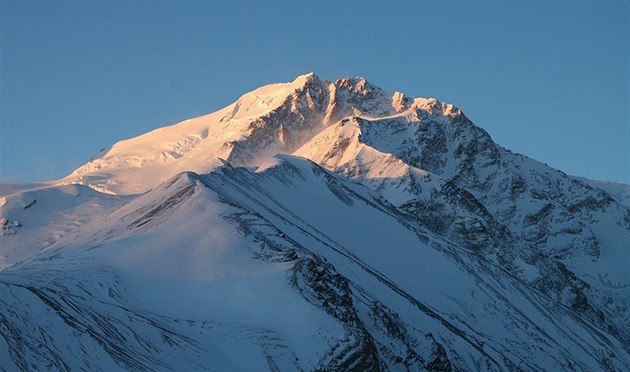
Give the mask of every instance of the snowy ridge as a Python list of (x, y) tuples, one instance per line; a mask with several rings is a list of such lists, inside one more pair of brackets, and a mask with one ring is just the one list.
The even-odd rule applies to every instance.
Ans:
[[(118, 142), (64, 179), (63, 183), (80, 183), (104, 192), (118, 194), (135, 194), (144, 192), (176, 174), (185, 171), (207, 173), (217, 166), (216, 158), (223, 158), (239, 165), (260, 164), (277, 153), (292, 152), (326, 127), (349, 115), (357, 114), (374, 117), (395, 115), (405, 101), (399, 92), (392, 96), (361, 78), (339, 80), (334, 83), (322, 81), (312, 73), (298, 77), (292, 83), (272, 84), (255, 90), (242, 96), (233, 104), (214, 113), (155, 130), (135, 138)], [(425, 107), (429, 110), (436, 110), (436, 100), (415, 99), (411, 107)]]
[(114, 196), (108, 197), (97, 192), (88, 187), (80, 185), (67, 185), (63, 186), (40, 186), (19, 191), (0, 198), (0, 222), (2, 229), (0, 236), (0, 270), (29, 257), (52, 244), (58, 239), (90, 221), (97, 220), (100, 215), (125, 202), (130, 197), (120, 196)]
[(454, 106), (440, 101), (386, 92), (362, 78), (344, 78), (331, 83), (308, 73), (289, 83), (268, 85), (246, 94), (222, 110), (114, 144), (55, 185), (3, 186), (0, 204), (0, 328), (0, 367), (8, 370), (41, 369), (264, 370), (630, 370), (630, 279), (629, 274), (630, 210), (624, 201), (627, 185), (610, 185), (576, 178), (501, 147)]
[[(593, 327), (563, 308), (557, 308), (550, 319), (548, 300), (538, 298), (530, 288), (474, 253), (459, 249), (398, 214), (375, 193), (339, 178), (308, 161), (282, 156), (258, 171), (224, 165), (206, 176), (185, 173), (124, 206), (97, 223), (87, 225), (57, 242), (56, 246), (0, 274), (13, 296), (36, 296), (34, 308), (57, 302), (53, 318), (44, 322), (50, 326), (55, 318), (77, 317), (81, 328), (93, 329), (83, 343), (52, 345), (74, 356), (104, 336), (106, 344), (115, 342), (103, 327), (114, 327), (120, 335), (138, 333), (135, 325), (128, 329), (124, 317), (138, 318), (141, 323), (149, 321), (149, 329), (138, 334), (157, 350), (170, 343), (150, 335), (154, 332), (165, 332), (179, 348), (193, 346), (183, 359), (150, 353), (154, 366), (181, 368), (196, 360), (190, 368), (209, 367), (220, 361), (225, 369), (244, 367), (236, 356), (245, 353), (252, 368), (267, 360), (290, 369), (343, 368), (427, 368), (431, 362), (474, 370), (479, 364), (499, 371), (517, 363), (525, 367), (531, 354), (557, 368), (599, 368), (604, 362), (598, 354), (607, 351), (623, 357), (605, 362), (622, 367), (627, 353), (616, 340), (591, 331)], [(129, 351), (104, 349), (109, 361), (128, 367), (144, 365), (147, 353), (131, 342)], [(236, 342), (219, 353), (202, 356), (223, 335), (237, 333), (249, 341), (244, 346)], [(95, 311), (85, 300), (85, 293), (106, 301), (95, 310), (99, 317), (112, 317), (104, 323), (84, 324), (86, 313)], [(96, 268), (105, 275), (100, 277), (109, 288), (82, 288), (83, 294), (74, 289)], [(271, 337), (277, 346), (253, 347), (265, 337)], [(142, 319), (143, 314), (159, 314), (165, 319)], [(320, 215), (312, 203), (333, 213)], [(50, 292), (55, 283), (67, 293)], [(62, 321), (61, 330), (79, 325)], [(330, 350), (308, 347), (313, 344), (329, 346)], [(205, 297), (211, 299), (223, 298), (222, 303), (201, 300)], [(169, 325), (161, 330), (150, 322)], [(339, 223), (353, 217), (350, 226)], [(192, 334), (203, 327), (202, 337)], [(68, 296), (75, 305), (67, 309)], [(73, 269), (63, 273), (70, 261)], [(22, 295), (18, 288), (30, 288)], [(173, 299), (166, 304), (159, 298)], [(504, 286), (511, 288), (508, 298)], [(438, 273), (429, 267), (441, 267)]]
[(584, 179), (586, 178), (580, 178), (580, 180), (594, 187), (605, 191), (611, 195), (617, 201), (625, 206), (630, 207), (630, 185), (614, 182), (594, 180)]
[(629, 263), (630, 211), (603, 191), (572, 177), (520, 155), (512, 153), (493, 143), (487, 133), (475, 126), (459, 111), (441, 104), (442, 110), (414, 111), (382, 119), (348, 118), (327, 129), (299, 149), (296, 154), (310, 158), (329, 169), (356, 180), (377, 191), (401, 209), (419, 220), (434, 232), (445, 236), (463, 246), (483, 250), (485, 255), (495, 255), (499, 263), (568, 306), (579, 309), (594, 320), (607, 319), (607, 327), (614, 327), (624, 340), (630, 341), (630, 333), (622, 325), (628, 322), (628, 290), (630, 286), (630, 273), (621, 262)]

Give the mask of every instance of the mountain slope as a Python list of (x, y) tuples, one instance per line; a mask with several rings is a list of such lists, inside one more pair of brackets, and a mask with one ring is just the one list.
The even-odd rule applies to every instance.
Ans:
[(126, 196), (112, 196), (102, 194), (82, 185), (66, 185), (62, 186), (42, 185), (33, 185), (20, 190), (8, 190), (6, 195), (0, 197), (0, 224), (2, 228), (0, 235), (0, 270), (29, 257), (55, 242), (56, 240), (88, 222), (97, 220), (101, 215), (131, 199)]
[(325, 127), (347, 116), (356, 114), (378, 116), (394, 114), (397, 102), (402, 99), (400, 95), (389, 97), (385, 92), (361, 79), (343, 79), (333, 83), (321, 80), (312, 73), (299, 77), (291, 83), (269, 85), (255, 90), (242, 96), (233, 104), (214, 113), (155, 130), (135, 138), (119, 142), (103, 150), (89, 162), (64, 179), (63, 183), (80, 183), (105, 192), (120, 194), (132, 194), (144, 192), (176, 174), (183, 171), (208, 172), (218, 165), (215, 158), (224, 158), (237, 165), (259, 164), (279, 152), (283, 153), (292, 152)]
[[(83, 226), (40, 254), (0, 273), (3, 291), (3, 325), (21, 337), (3, 337), (11, 362), (19, 368), (32, 361), (54, 360), (54, 366), (96, 365), (100, 367), (218, 369), (408, 369), (486, 369), (535, 368), (541, 360), (551, 369), (626, 369), (629, 356), (620, 343), (563, 307), (550, 306), (552, 302), (493, 263), (436, 236), (403, 215), (376, 194), (359, 185), (350, 183), (301, 158), (279, 157), (255, 170), (224, 165), (207, 175), (182, 174), (109, 214), (101, 221)], [(42, 334), (66, 334), (74, 332), (77, 336), (42, 341)], [(24, 306), (29, 306), (31, 318), (23, 318)], [(31, 347), (44, 341), (46, 349)]]
[(431, 230), (469, 248), (477, 249), (486, 256), (496, 255), (499, 263), (557, 300), (611, 329), (630, 345), (630, 332), (624, 325), (630, 321), (628, 310), (630, 275), (625, 264), (629, 264), (630, 210), (603, 191), (561, 172), (497, 146), (483, 130), (475, 126), (459, 112), (442, 105), (437, 117), (417, 109), (384, 119), (348, 118), (325, 130), (294, 153), (310, 158), (329, 169), (358, 181), (376, 190), (402, 210), (420, 221)]

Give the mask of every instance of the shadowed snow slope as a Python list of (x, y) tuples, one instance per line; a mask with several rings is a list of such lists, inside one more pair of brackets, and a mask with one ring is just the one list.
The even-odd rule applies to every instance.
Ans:
[(133, 370), (621, 370), (630, 370), (630, 281), (629, 272), (630, 212), (627, 203), (630, 187), (575, 178), (499, 146), (457, 108), (434, 99), (410, 98), (399, 92), (390, 94), (358, 77), (328, 82), (308, 73), (290, 83), (268, 85), (241, 96), (237, 102), (217, 112), (116, 143), (56, 184), (0, 185), (0, 368), (8, 370), (68, 369)]
[[(1, 273), (4, 324), (9, 324), (3, 341), (12, 365), (21, 369), (32, 360), (50, 360), (54, 367), (86, 365), (188, 369), (275, 369), (330, 369), (429, 368), (432, 363), (466, 369), (536, 368), (536, 360), (553, 369), (627, 368), (628, 354), (617, 340), (597, 330), (593, 325), (545, 297), (492, 262), (471, 251), (456, 246), (431, 233), (365, 187), (346, 181), (307, 160), (279, 155), (256, 170), (225, 165), (206, 175), (183, 173), (121, 207), (96, 222), (87, 223), (38, 254)], [(41, 337), (75, 333), (79, 337)], [(31, 347), (45, 342), (47, 349)]]

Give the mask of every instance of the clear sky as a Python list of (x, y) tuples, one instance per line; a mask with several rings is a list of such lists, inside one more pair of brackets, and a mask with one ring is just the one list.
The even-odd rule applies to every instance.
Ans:
[(402, 91), (411, 96), (434, 97), (458, 106), (501, 145), (574, 175), (630, 183), (629, 65), (630, 27), (628, 1), (428, 2), (207, 2), (196, 1), (158, 2), (1, 1), (0, 181), (23, 182), (60, 178), (87, 161), (103, 147), (153, 129), (216, 110), (233, 102), (242, 94), (264, 84), (289, 81), (312, 70), (322, 79), (334, 80), (346, 76), (361, 76), (389, 91)]

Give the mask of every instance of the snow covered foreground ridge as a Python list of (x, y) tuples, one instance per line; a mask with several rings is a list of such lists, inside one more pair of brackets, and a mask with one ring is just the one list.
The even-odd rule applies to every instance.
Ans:
[(433, 99), (410, 99), (400, 93), (389, 94), (360, 78), (326, 82), (309, 73), (288, 84), (273, 84), (250, 92), (223, 110), (117, 143), (60, 182), (25, 187), (5, 185), (0, 191), (0, 367), (5, 370), (71, 369), (122, 370), (630, 370), (630, 285), (629, 270), (630, 214), (627, 185), (609, 185), (572, 177), (497, 145), (456, 108)]

